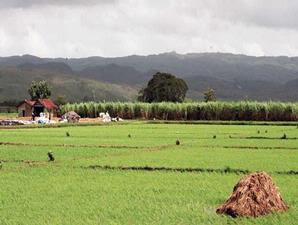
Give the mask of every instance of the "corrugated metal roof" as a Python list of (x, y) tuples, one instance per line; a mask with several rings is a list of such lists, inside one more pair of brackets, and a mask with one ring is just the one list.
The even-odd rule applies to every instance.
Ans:
[(35, 101), (25, 100), (25, 102), (29, 104), (31, 106), (33, 106), (35, 103)]
[(21, 106), (22, 104), (26, 103), (32, 107), (35, 103), (37, 101), (32, 101), (25, 99), (25, 100), (18, 104), (17, 107)]
[(57, 107), (53, 102), (52, 100), (48, 99), (39, 99), (33, 104), (35, 105), (39, 103), (45, 107), (45, 108), (50, 109), (56, 109)]
[(43, 106), (48, 109), (54, 109), (58, 108), (53, 102), (52, 100), (48, 99), (39, 99), (35, 101), (29, 100), (25, 100), (18, 105), (17, 107), (21, 106), (24, 103), (26, 103), (32, 107), (37, 104), (39, 104)]

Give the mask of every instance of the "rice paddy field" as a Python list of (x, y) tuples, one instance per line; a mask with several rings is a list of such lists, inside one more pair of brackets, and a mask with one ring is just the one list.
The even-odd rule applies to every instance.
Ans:
[[(298, 218), (298, 132), (297, 125), (227, 125), (205, 124), (172, 124), (137, 122), (132, 123), (89, 126), (78, 126), (47, 128), (34, 128), (0, 129), (0, 201), (0, 225), (47, 225), (145, 224), (276, 224), (297, 224)], [(287, 213), (273, 214), (255, 219), (235, 218), (217, 215), (215, 211), (229, 196), (238, 180), (248, 172), (265, 171), (270, 174), (290, 208)], [(47, 153), (52, 151), (56, 161), (49, 163)], [(176, 145), (176, 140), (180, 140), (180, 145)]]

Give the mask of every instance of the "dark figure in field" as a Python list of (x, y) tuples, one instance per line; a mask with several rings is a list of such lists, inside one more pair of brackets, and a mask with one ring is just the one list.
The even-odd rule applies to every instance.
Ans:
[(33, 111), (32, 114), (32, 121), (35, 121), (35, 115)]
[(131, 138), (131, 134), (128, 134), (128, 138)]
[(178, 140), (176, 140), (176, 145), (180, 145), (180, 141)]
[(54, 156), (52, 152), (48, 152), (48, 157), (50, 162), (56, 161), (55, 160)]

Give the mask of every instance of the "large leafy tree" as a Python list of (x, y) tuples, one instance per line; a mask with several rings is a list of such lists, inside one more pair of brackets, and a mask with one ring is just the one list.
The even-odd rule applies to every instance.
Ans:
[(184, 80), (178, 78), (171, 74), (167, 73), (163, 73), (157, 72), (153, 77), (148, 83), (147, 87), (143, 89), (139, 92), (138, 100), (140, 101), (152, 103), (150, 102), (160, 102), (164, 101), (171, 102), (183, 102), (185, 98), (186, 93), (188, 89), (188, 87)]
[(32, 100), (47, 98), (49, 98), (51, 95), (51, 89), (48, 83), (44, 80), (40, 81), (32, 81), (30, 88), (28, 90), (29, 95), (30, 95)]

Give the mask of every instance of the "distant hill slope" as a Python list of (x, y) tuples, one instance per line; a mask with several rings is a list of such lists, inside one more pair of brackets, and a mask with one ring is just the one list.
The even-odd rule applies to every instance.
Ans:
[(21, 64), (17, 66), (18, 69), (23, 70), (27, 72), (37, 70), (49, 71), (54, 72), (66, 74), (73, 74), (73, 71), (71, 67), (64, 63), (60, 62), (46, 62), (48, 63), (35, 64), (31, 63), (27, 63)]
[(82, 79), (73, 75), (61, 73), (56, 70), (52, 71), (46, 70), (42, 67), (42, 69), (30, 68), (30, 71), (26, 65), (26, 69), (22, 69), (13, 67), (0, 68), (0, 102), (8, 100), (20, 100), (28, 97), (27, 90), (32, 80), (47, 80), (50, 84), (52, 88), (53, 99), (60, 95), (66, 97), (68, 101), (88, 101), (93, 100), (100, 101), (98, 100), (115, 101), (126, 101), (131, 100), (137, 95), (137, 90), (126, 85), (119, 85), (87, 79)]
[(98, 80), (112, 83), (123, 84), (128, 84), (135, 85), (144, 83), (147, 79), (146, 78), (143, 74), (132, 67), (128, 66), (122, 66), (115, 64), (106, 64), (108, 65), (100, 66), (94, 66), (88, 67), (79, 72), (77, 72), (80, 77), (81, 77)]
[[(133, 99), (140, 88), (146, 85), (147, 82), (156, 71), (169, 72), (174, 74), (186, 80), (190, 88), (188, 97), (196, 99), (202, 99), (203, 93), (209, 86), (216, 90), (218, 98), (226, 100), (234, 100), (246, 98), (260, 100), (273, 100), (294, 101), (298, 100), (297, 79), (298, 81), (298, 57), (257, 57), (219, 53), (206, 53), (178, 54), (174, 52), (155, 55), (143, 56), (132, 55), (134, 56), (107, 58), (101, 57), (77, 58), (41, 58), (34, 56), (26, 55), (22, 56), (0, 57), (0, 74), (6, 76), (4, 84), (0, 75), (0, 89), (1, 99), (8, 99), (15, 95), (9, 95), (12, 91), (2, 92), (8, 89), (9, 85), (15, 85), (22, 90), (26, 90), (29, 80), (40, 78), (54, 80), (54, 87), (59, 86), (64, 94), (74, 100), (73, 95), (80, 96), (81, 100), (86, 94), (87, 98), (91, 95), (88, 91), (82, 93), (78, 84), (85, 81), (89, 85), (97, 86), (101, 88), (95, 90), (98, 94), (99, 99), (110, 97), (113, 99)], [(63, 89), (63, 84), (72, 87), (68, 89), (67, 86)], [(15, 78), (16, 75), (9, 75), (18, 73), (18, 79)], [(59, 83), (63, 81), (65, 84)]]

